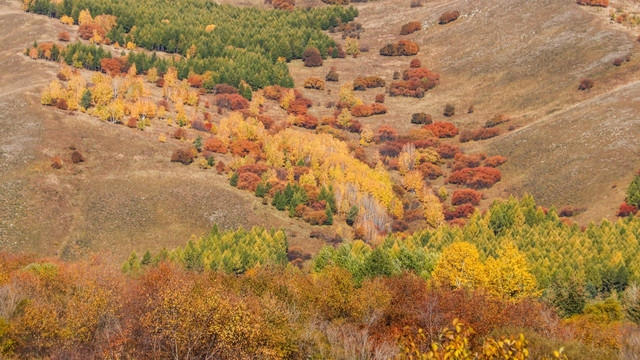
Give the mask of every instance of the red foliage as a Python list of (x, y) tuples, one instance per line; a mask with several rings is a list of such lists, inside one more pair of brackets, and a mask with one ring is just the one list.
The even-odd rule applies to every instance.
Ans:
[(246, 172), (239, 175), (237, 186), (239, 189), (246, 190), (255, 191), (257, 186), (261, 181), (260, 177), (252, 172)]
[(638, 212), (638, 208), (634, 206), (630, 205), (626, 203), (622, 203), (618, 211), (617, 216), (620, 217), (625, 217), (629, 216), (633, 214), (634, 215)]
[(235, 87), (224, 83), (221, 84), (217, 84), (215, 87), (214, 93), (217, 94), (237, 94), (239, 90)]
[(460, 170), (464, 168), (474, 168), (480, 166), (481, 162), (487, 157), (484, 153), (479, 153), (470, 155), (466, 155), (462, 153), (459, 153), (454, 156), (454, 161), (452, 167), (455, 170)]
[(300, 115), (296, 116), (293, 122), (293, 125), (304, 128), (309, 129), (315, 129), (318, 125), (318, 119), (314, 116), (307, 114), (303, 114), (305, 115)]
[(376, 137), (376, 141), (380, 141), (380, 142), (396, 140), (398, 136), (398, 134), (396, 130), (391, 127), (387, 125), (382, 125), (377, 131)]
[(443, 175), (443, 173), (442, 169), (438, 166), (434, 164), (430, 163), (424, 163), (417, 166), (416, 169), (422, 172), (422, 174), (432, 180), (434, 180), (438, 178)]
[(217, 164), (216, 167), (216, 171), (220, 174), (224, 173), (226, 171), (226, 167), (223, 161), (220, 160)]
[(449, 159), (454, 158), (456, 154), (460, 153), (460, 149), (456, 146), (447, 143), (443, 143), (439, 145), (439, 146), (436, 150), (441, 157), (445, 159)]
[(247, 140), (238, 140), (232, 142), (229, 147), (229, 151), (234, 155), (243, 157), (251, 154), (254, 158), (258, 158), (261, 152), (261, 148), (259, 144), (253, 141)]
[(221, 93), (215, 96), (216, 105), (221, 108), (225, 108), (231, 110), (238, 110), (245, 109), (249, 107), (249, 101), (245, 98), (238, 94)]
[(100, 26), (96, 24), (86, 24), (80, 25), (78, 32), (79, 36), (84, 40), (88, 40), (94, 36), (94, 33), (98, 35), (103, 38), (106, 34), (106, 31)]
[(475, 207), (471, 204), (465, 204), (455, 207), (450, 207), (444, 210), (443, 213), (445, 220), (449, 220), (461, 218), (469, 218), (475, 211)]
[(382, 156), (393, 157), (397, 157), (400, 153), (402, 149), (403, 144), (395, 142), (390, 141), (380, 146), (379, 151), (379, 152)]
[(378, 103), (374, 103), (369, 105), (358, 105), (354, 106), (351, 110), (352, 115), (356, 117), (367, 117), (380, 114), (386, 114), (387, 110), (386, 106)]
[(135, 117), (131, 117), (127, 120), (127, 124), (126, 125), (130, 128), (136, 128), (138, 123), (138, 121)]
[(171, 157), (171, 161), (174, 162), (179, 162), (185, 165), (187, 165), (193, 162), (194, 158), (194, 154), (193, 154), (192, 150), (187, 148), (188, 149), (176, 149), (173, 153)]
[(439, 143), (439, 139), (434, 137), (428, 137), (430, 138), (417, 140), (413, 142), (414, 146), (418, 149), (429, 148), (434, 148), (438, 147)]
[(466, 185), (474, 189), (486, 188), (490, 187), (501, 179), (501, 172), (495, 168), (485, 167), (480, 167), (476, 168), (467, 168), (455, 171), (447, 178), (446, 182), (461, 185)]
[(155, 83), (157, 87), (163, 88), (162, 87), (164, 86), (165, 82), (164, 78), (160, 77), (156, 80), (156, 82)]
[(425, 94), (425, 90), (421, 86), (421, 82), (417, 81), (397, 81), (399, 82), (394, 82), (390, 85), (389, 92), (390, 96), (403, 96), (408, 97), (423, 98)]
[(127, 63), (126, 59), (122, 58), (117, 58), (113, 59), (107, 58), (103, 58), (100, 62), (102, 71), (112, 76), (116, 76), (125, 71), (127, 67)]
[(487, 167), (497, 167), (503, 164), (507, 161), (507, 158), (503, 156), (497, 155), (496, 156), (490, 157), (485, 160), (484, 165)]
[(401, 29), (400, 35), (407, 35), (422, 29), (422, 26), (420, 22), (414, 21), (416, 22), (410, 22), (403, 25)]
[(237, 168), (237, 173), (242, 174), (248, 172), (261, 176), (271, 168), (265, 164), (259, 163), (261, 164), (251, 164), (243, 165)]
[(275, 121), (272, 117), (265, 115), (258, 115), (257, 117), (258, 121), (260, 121), (267, 130), (272, 128), (275, 123)]
[(451, 12), (446, 12), (441, 15), (439, 19), (439, 24), (447, 24), (451, 22), (456, 20), (460, 15), (460, 11), (449, 11)]
[(227, 153), (227, 149), (223, 142), (220, 139), (213, 137), (206, 139), (203, 144), (203, 149), (209, 151), (223, 154)]
[(477, 206), (480, 202), (483, 197), (483, 194), (472, 189), (464, 189), (462, 190), (458, 190), (454, 191), (452, 198), (452, 205), (471, 204)]
[(461, 132), (459, 140), (463, 143), (471, 140), (476, 141), (488, 139), (499, 135), (500, 133), (499, 129), (495, 128), (481, 128), (474, 130), (466, 130)]
[(421, 61), (419, 59), (415, 58), (410, 63), (410, 68), (419, 68), (423, 65), (421, 65)]
[(68, 104), (65, 98), (60, 98), (56, 100), (55, 105), (58, 109), (65, 110), (69, 109), (68, 108)]
[(327, 216), (324, 210), (319, 210), (321, 211), (306, 211), (303, 215), (303, 220), (307, 222), (312, 225), (323, 225), (327, 220)]
[(424, 126), (423, 129), (430, 130), (436, 137), (441, 138), (447, 138), (456, 136), (459, 132), (459, 129), (455, 127), (452, 123), (448, 122), (433, 122), (435, 123)]
[(403, 72), (403, 80), (408, 81), (419, 81), (421, 82), (420, 86), (426, 90), (428, 90), (434, 87), (439, 84), (440, 76), (438, 73), (435, 73), (428, 69), (423, 67), (417, 68), (412, 68)]
[(308, 109), (312, 106), (312, 102), (309, 99), (302, 97), (298, 98), (297, 98), (291, 102), (287, 110), (287, 113), (295, 115), (302, 115), (306, 114)]
[(385, 94), (383, 93), (379, 94), (378, 93), (375, 97), (375, 102), (378, 103), (384, 103), (385, 99)]
[(63, 163), (61, 158), (59, 157), (61, 156), (54, 156), (52, 159), (51, 167), (54, 169), (60, 169), (63, 167)]
[(368, 89), (366, 88), (371, 88), (384, 87), (386, 84), (385, 80), (380, 77), (376, 76), (367, 76), (365, 77), (358, 77), (354, 80), (353, 85), (354, 90), (358, 91), (362, 91)]
[(180, 127), (176, 129), (173, 135), (174, 138), (179, 140), (182, 139), (186, 138), (187, 134), (185, 129), (181, 127)]
[(203, 84), (204, 80), (203, 76), (201, 75), (191, 75), (187, 80), (190, 86), (197, 88), (201, 88)]
[(581, 5), (596, 6), (604, 7), (608, 7), (609, 3), (609, 0), (576, 0), (577, 4)]

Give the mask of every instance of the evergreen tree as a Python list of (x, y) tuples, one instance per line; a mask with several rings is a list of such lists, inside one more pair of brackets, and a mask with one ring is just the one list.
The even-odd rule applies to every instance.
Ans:
[(199, 134), (198, 136), (194, 141), (194, 146), (199, 153), (202, 149), (202, 138)]
[(626, 200), (627, 204), (634, 206), (637, 208), (640, 207), (640, 175), (636, 175), (629, 186), (626, 193), (628, 198)]
[(332, 225), (334, 220), (333, 219), (333, 213), (328, 203), (327, 204), (325, 208), (325, 213), (327, 217), (326, 224), (328, 225)]
[(346, 221), (349, 226), (353, 226), (357, 217), (359, 210), (359, 208), (355, 205), (353, 205), (349, 210), (347, 214)]
[(236, 172), (234, 172), (231, 177), (230, 180), (230, 185), (236, 187), (239, 179), (239, 174)]
[(87, 89), (83, 92), (81, 100), (81, 106), (86, 109), (87, 109), (91, 106), (92, 94), (90, 90), (88, 89)]
[(141, 265), (146, 266), (151, 264), (152, 262), (152, 256), (148, 249), (144, 254), (142, 259), (141, 261)]
[(262, 198), (266, 196), (267, 189), (265, 185), (262, 182), (258, 184), (255, 191), (255, 196), (258, 197)]

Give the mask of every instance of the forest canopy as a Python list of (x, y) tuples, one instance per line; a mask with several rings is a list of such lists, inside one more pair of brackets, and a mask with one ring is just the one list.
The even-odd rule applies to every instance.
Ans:
[(200, 59), (191, 70), (199, 74), (208, 71), (219, 74), (230, 72), (244, 80), (255, 88), (275, 84), (291, 87), (293, 83), (287, 68), (278, 59), (292, 60), (300, 58), (307, 47), (317, 47), (324, 58), (328, 55), (327, 49), (336, 45), (332, 39), (321, 31), (352, 20), (359, 14), (353, 7), (325, 7), (316, 9), (285, 11), (235, 7), (204, 0), (189, 0), (174, 2), (155, 0), (121, 0), (111, 1), (65, 0), (59, 3), (46, 0), (25, 0), (27, 11), (58, 18), (69, 17), (77, 24), (82, 23), (81, 14), (88, 10), (90, 16), (113, 15), (116, 23), (104, 36), (107, 43), (134, 44), (147, 50), (181, 54), (190, 59)]

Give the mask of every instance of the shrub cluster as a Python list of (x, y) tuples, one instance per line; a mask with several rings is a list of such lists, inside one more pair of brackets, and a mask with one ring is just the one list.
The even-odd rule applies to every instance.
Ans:
[(451, 12), (446, 12), (441, 15), (439, 19), (439, 24), (443, 24), (441, 25), (447, 24), (456, 20), (457, 20), (460, 15), (460, 11), (449, 11)]
[(323, 65), (323, 61), (322, 56), (320, 52), (317, 48), (313, 47), (309, 47), (303, 52), (302, 57), (303, 62), (305, 67), (316, 67), (321, 66)]
[(486, 122), (484, 126), (485, 128), (489, 128), (494, 127), (500, 124), (510, 121), (511, 119), (507, 116), (503, 114), (497, 114), (491, 119), (486, 121)]
[(488, 139), (499, 135), (500, 133), (499, 129), (495, 128), (482, 128), (474, 130), (466, 130), (461, 132), (459, 140), (463, 143), (471, 140), (475, 141)]
[(433, 123), (432, 118), (432, 116), (428, 114), (421, 112), (423, 113), (416, 113), (412, 114), (411, 123), (414, 124), (419, 124), (426, 125), (431, 124)]
[(451, 144), (445, 143), (441, 143), (436, 150), (440, 156), (441, 157), (445, 159), (449, 159), (454, 158), (456, 154), (460, 153), (460, 149), (456, 146)]
[(302, 114), (304, 115), (299, 115), (294, 118), (293, 125), (304, 128), (309, 129), (315, 129), (318, 125), (318, 119), (314, 116), (307, 114)]
[(325, 78), (326, 81), (334, 82), (338, 82), (339, 80), (339, 76), (335, 69), (331, 69), (327, 74)]
[(192, 150), (188, 148), (182, 148), (180, 149), (176, 149), (173, 153), (171, 157), (171, 161), (174, 162), (179, 162), (185, 165), (191, 164), (193, 161), (195, 156)]
[(400, 35), (406, 35), (411, 34), (422, 29), (422, 24), (417, 21), (413, 21), (415, 22), (410, 22), (403, 25), (401, 29)]
[(457, 153), (459, 154), (455, 154), (454, 159), (452, 166), (453, 170), (460, 170), (466, 168), (473, 168), (481, 166), (482, 161), (486, 159), (486, 155), (483, 153), (479, 153), (467, 155), (462, 153)]
[(604, 7), (608, 7), (609, 3), (609, 0), (576, 0), (577, 4), (581, 5), (594, 6)]
[(486, 159), (485, 158), (484, 166), (489, 167), (497, 167), (503, 164), (507, 161), (507, 158), (503, 156), (497, 155), (496, 156), (490, 157)]
[(444, 210), (443, 213), (445, 220), (450, 220), (462, 218), (469, 218), (475, 211), (475, 207), (471, 204), (467, 203), (462, 205), (454, 207), (450, 207)]
[(222, 108), (228, 109), (233, 111), (245, 109), (249, 107), (249, 101), (241, 95), (236, 93), (228, 94), (230, 93), (222, 93), (215, 96), (215, 101), (216, 105)]
[(203, 144), (203, 149), (212, 152), (223, 154), (227, 153), (227, 148), (221, 140), (215, 137), (211, 137), (207, 139), (206, 139)]
[(586, 78), (582, 79), (579, 85), (578, 89), (583, 91), (591, 89), (594, 85), (594, 81), (590, 79)]
[(476, 168), (467, 168), (453, 172), (447, 179), (447, 183), (465, 185), (474, 189), (489, 188), (501, 179), (501, 172), (495, 168), (485, 167), (480, 167)]
[(448, 138), (456, 136), (459, 132), (459, 129), (455, 127), (456, 126), (449, 122), (435, 122), (425, 126), (422, 128), (432, 132), (435, 137), (442, 138)]
[(325, 83), (322, 79), (316, 78), (309, 78), (305, 80), (304, 84), (304, 88), (320, 90), (324, 90)]
[(365, 77), (358, 77), (354, 80), (353, 85), (353, 90), (359, 91), (363, 91), (367, 89), (367, 88), (371, 88), (384, 87), (386, 84), (385, 80), (380, 77), (376, 76), (367, 76)]
[(382, 104), (378, 103), (374, 103), (369, 105), (358, 105), (354, 106), (351, 110), (352, 115), (356, 117), (367, 117), (375, 115), (384, 114), (388, 111), (387, 107)]
[(456, 205), (469, 204), (476, 206), (479, 204), (483, 197), (483, 194), (472, 189), (465, 189), (459, 190), (454, 191), (452, 198), (452, 205)]
[(414, 42), (407, 40), (402, 39), (396, 44), (388, 44), (383, 47), (380, 51), (380, 55), (387, 56), (412, 56), (417, 54), (419, 50), (419, 46)]

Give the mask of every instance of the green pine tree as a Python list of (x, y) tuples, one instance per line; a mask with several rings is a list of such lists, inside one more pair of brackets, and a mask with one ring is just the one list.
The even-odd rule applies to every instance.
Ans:
[(92, 94), (90, 90), (88, 89), (86, 89), (83, 93), (81, 100), (81, 105), (84, 109), (88, 109), (91, 105), (92, 98)]
[(640, 175), (636, 175), (635, 177), (629, 186), (627, 190), (627, 198), (626, 200), (627, 204), (637, 207), (640, 207)]
[(325, 208), (325, 213), (327, 217), (326, 224), (328, 225), (332, 225), (334, 221), (333, 217), (333, 213), (328, 203)]
[(152, 262), (152, 256), (148, 249), (144, 254), (142, 259), (141, 261), (141, 265), (146, 266), (151, 264)]
[(237, 172), (234, 172), (231, 177), (230, 180), (230, 185), (236, 187), (239, 179), (239, 176)]

